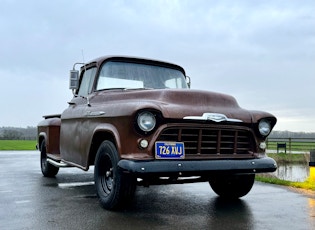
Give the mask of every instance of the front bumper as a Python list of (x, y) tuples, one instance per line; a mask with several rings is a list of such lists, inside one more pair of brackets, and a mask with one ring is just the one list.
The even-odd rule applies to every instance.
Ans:
[(163, 160), (141, 161), (137, 161), (127, 160), (123, 159), (118, 162), (118, 166), (122, 169), (123, 172), (135, 174), (141, 176), (141, 175), (152, 174), (162, 175), (179, 174), (195, 176), (208, 174), (227, 173), (254, 173), (273, 172), (277, 169), (277, 165), (274, 159), (267, 157), (262, 158), (253, 159), (219, 160)]

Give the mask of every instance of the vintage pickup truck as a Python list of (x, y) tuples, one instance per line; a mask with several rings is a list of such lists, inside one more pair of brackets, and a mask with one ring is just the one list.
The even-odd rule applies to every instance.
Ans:
[[(87, 171), (94, 164), (94, 181), (98, 197), (103, 208), (111, 210), (124, 207), (132, 200), (137, 185), (150, 185), (206, 181), (219, 196), (230, 199), (242, 197), (250, 191), (253, 185), (256, 173), (273, 172), (277, 167), (276, 162), (265, 154), (266, 145), (265, 140), (276, 123), (276, 118), (269, 113), (242, 109), (232, 96), (219, 93), (190, 89), (190, 79), (183, 68), (175, 64), (142, 58), (119, 56), (105, 56), (86, 63), (76, 63), (70, 73), (70, 88), (75, 96), (68, 102), (69, 106), (62, 114), (45, 116), (38, 126), (38, 147), (40, 151), (41, 170), (45, 177), (54, 177), (58, 172), (60, 167), (77, 167)], [(75, 70), (77, 64), (81, 64), (81, 71)]]

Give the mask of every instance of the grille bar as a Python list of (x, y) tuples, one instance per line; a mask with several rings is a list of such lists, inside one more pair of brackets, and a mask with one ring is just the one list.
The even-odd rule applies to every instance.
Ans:
[(201, 155), (205, 156), (214, 155), (218, 156), (221, 155), (251, 155), (255, 147), (254, 140), (253, 136), (251, 132), (247, 130), (237, 129), (232, 129), (204, 128), (167, 128), (159, 135), (158, 141), (173, 141), (184, 142), (185, 146), (185, 152), (186, 156), (193, 155)]

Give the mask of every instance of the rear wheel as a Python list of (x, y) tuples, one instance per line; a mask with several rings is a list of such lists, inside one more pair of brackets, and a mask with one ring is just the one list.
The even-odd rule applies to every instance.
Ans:
[(246, 195), (251, 189), (254, 183), (255, 178), (255, 174), (249, 174), (247, 175), (231, 175), (217, 176), (213, 178), (209, 181), (210, 185), (215, 193), (224, 198), (231, 199), (235, 199)]
[(98, 197), (103, 208), (111, 210), (114, 209), (118, 209), (124, 206), (129, 203), (132, 199), (134, 195), (136, 186), (136, 179), (131, 175), (127, 175), (120, 171), (117, 164), (119, 160), (118, 153), (115, 146), (112, 142), (108, 141), (104, 141), (100, 146), (97, 152), (95, 160), (94, 175), (95, 185)]
[(40, 156), (41, 168), (42, 174), (46, 177), (53, 177), (58, 174), (59, 168), (49, 163), (47, 160), (46, 146), (45, 141), (43, 141), (40, 148), (41, 152)]

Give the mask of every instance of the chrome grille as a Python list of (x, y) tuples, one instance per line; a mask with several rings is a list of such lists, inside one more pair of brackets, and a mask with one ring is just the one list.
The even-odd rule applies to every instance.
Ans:
[(186, 155), (221, 155), (234, 154), (238, 155), (243, 154), (252, 154), (254, 147), (254, 140), (252, 135), (250, 131), (245, 130), (227, 129), (203, 128), (199, 129), (193, 128), (167, 128), (159, 135), (158, 141), (165, 141), (184, 142)]

